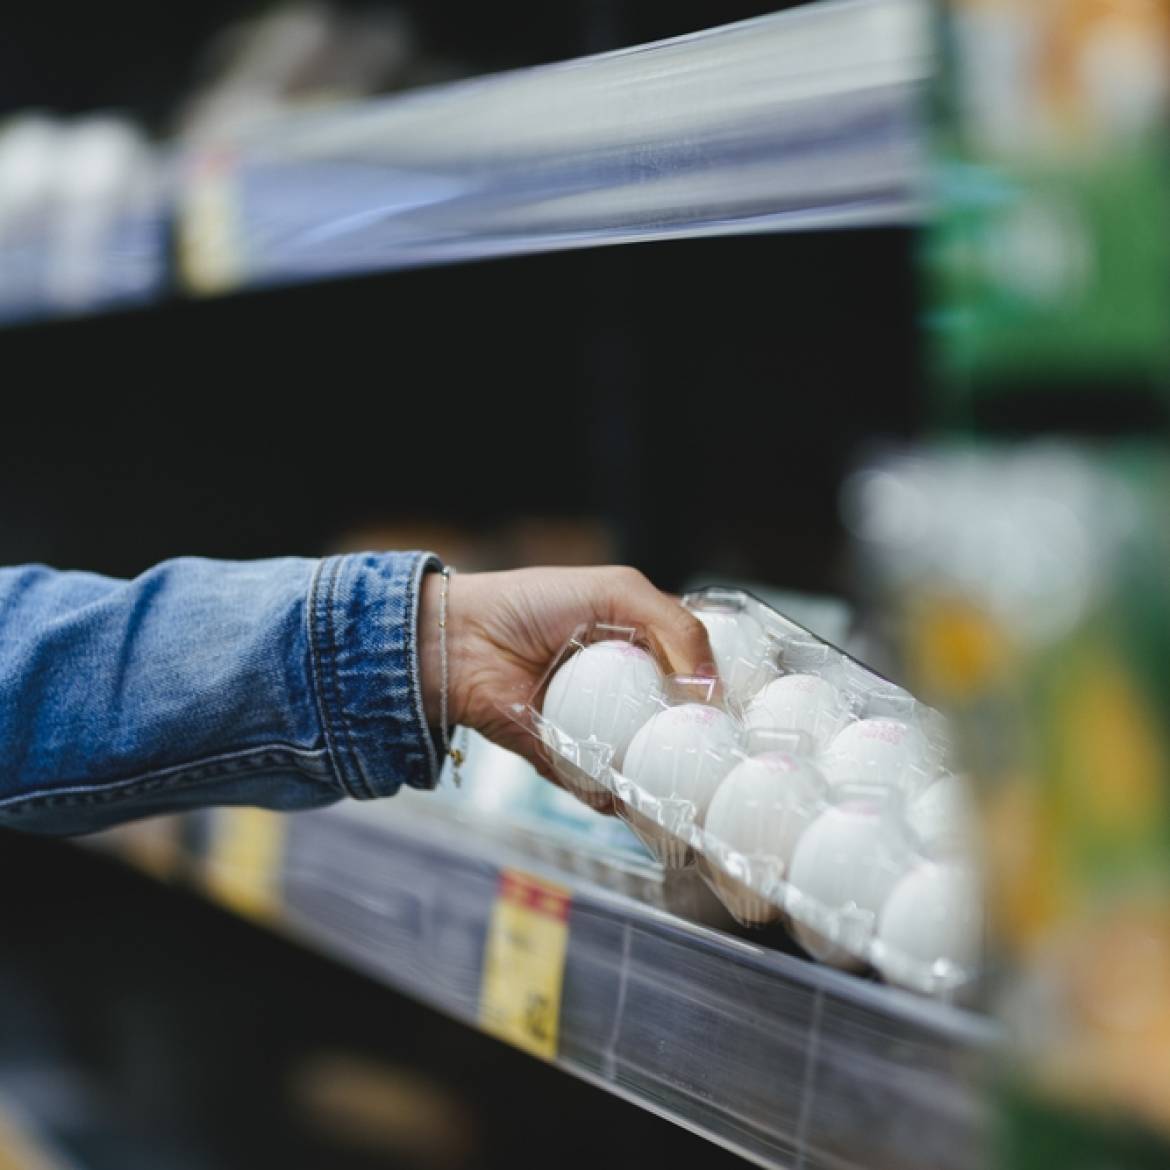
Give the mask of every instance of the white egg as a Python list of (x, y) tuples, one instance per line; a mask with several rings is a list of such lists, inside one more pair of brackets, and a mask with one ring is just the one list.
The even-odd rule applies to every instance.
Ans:
[(693, 821), (701, 820), (721, 780), (737, 761), (732, 754), (739, 745), (741, 732), (738, 724), (726, 713), (714, 707), (691, 703), (661, 710), (636, 733), (625, 755), (622, 774), (643, 793), (659, 801), (659, 822), (636, 810), (630, 812), (630, 822), (664, 865), (675, 867), (685, 864), (690, 848), (673, 834)]
[[(555, 672), (549, 683), (542, 706), (542, 716), (560, 732), (587, 748), (609, 749), (611, 766), (620, 767), (634, 733), (659, 709), (657, 702), (663, 678), (651, 655), (637, 646), (617, 640), (594, 643), (577, 652)], [(554, 750), (549, 753), (553, 769), (574, 794), (599, 808), (609, 803), (610, 792), (595, 778)], [(545, 735), (547, 743), (554, 737)]]
[(776, 679), (766, 685), (750, 703), (745, 714), (745, 723), (748, 730), (771, 729), (803, 732), (809, 735), (818, 749), (823, 748), (840, 729), (847, 713), (843, 696), (833, 684), (813, 674), (791, 674)]
[(747, 612), (734, 610), (700, 610), (694, 612), (706, 628), (717, 668), (729, 700), (741, 707), (749, 701), (771, 676), (768, 666), (769, 647), (763, 626)]
[[(851, 801), (826, 809), (803, 834), (796, 847), (789, 871), (789, 886), (797, 894), (790, 897), (788, 906), (793, 918), (793, 933), (809, 953), (823, 962), (846, 969), (858, 969), (865, 965), (858, 955), (863, 949), (877, 915), (898, 875), (890, 862), (887, 847), (887, 825), (877, 802)], [(807, 900), (837, 923), (838, 941), (834, 941), (801, 919), (808, 914), (803, 904)]]
[(904, 875), (890, 893), (879, 915), (874, 963), (889, 981), (918, 989), (929, 987), (933, 979), (954, 985), (973, 972), (980, 960), (983, 925), (983, 910), (978, 880), (970, 868), (956, 864), (922, 863)]
[[(768, 752), (738, 763), (720, 784), (708, 807), (704, 824), (705, 834), (717, 850), (729, 849), (750, 862), (757, 859), (769, 878), (783, 879), (799, 838), (817, 814), (824, 781), (807, 760), (786, 752)], [(711, 858), (710, 880), (726, 906), (739, 921), (752, 925), (762, 925), (783, 918), (783, 910), (728, 872), (728, 867)]]
[(907, 811), (907, 821), (918, 838), (931, 850), (962, 851), (970, 847), (975, 827), (975, 811), (966, 781), (957, 775), (947, 774), (937, 779), (912, 801)]
[(851, 723), (838, 733), (819, 759), (821, 770), (831, 783), (865, 782), (913, 792), (928, 781), (932, 766), (931, 748), (920, 730), (907, 723), (893, 718), (870, 718)]

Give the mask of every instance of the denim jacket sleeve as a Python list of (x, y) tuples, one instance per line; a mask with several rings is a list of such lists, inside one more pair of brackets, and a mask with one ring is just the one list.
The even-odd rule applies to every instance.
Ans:
[(293, 558), (236, 563), (187, 558), (166, 562), (130, 581), (34, 566), (0, 569), (0, 825), (52, 833), (83, 833), (138, 816), (214, 804), (249, 804), (287, 810), (317, 807), (346, 796), (363, 799), (392, 794), (403, 784), (431, 788), (438, 775), (437, 742), (422, 713), (416, 622), (422, 575), (440, 563), (426, 552), (340, 555), (319, 561)]

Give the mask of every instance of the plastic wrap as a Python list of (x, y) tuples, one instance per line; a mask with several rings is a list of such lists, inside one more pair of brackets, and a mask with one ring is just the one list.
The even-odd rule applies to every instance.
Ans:
[(932, 63), (922, 6), (914, 0), (845, 0), (819, 4), (618, 52), (279, 118), (189, 153), (180, 210), (184, 280), (196, 291), (591, 246), (727, 234), (910, 222), (919, 216), (922, 168), (916, 106)]

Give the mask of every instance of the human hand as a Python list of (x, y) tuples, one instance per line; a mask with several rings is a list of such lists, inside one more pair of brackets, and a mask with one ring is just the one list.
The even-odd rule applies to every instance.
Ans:
[[(529, 759), (544, 776), (552, 778), (538, 742), (500, 709), (526, 700), (577, 627), (590, 621), (643, 628), (672, 673), (694, 674), (708, 669), (713, 657), (704, 625), (674, 598), (657, 590), (639, 571), (624, 567), (536, 568), (494, 573), (451, 575), (449, 586), (447, 629), (449, 676), (448, 720), (474, 729), (496, 743)], [(420, 665), (424, 707), (428, 723), (436, 727), (440, 721), (439, 574), (424, 577), (419, 618)]]

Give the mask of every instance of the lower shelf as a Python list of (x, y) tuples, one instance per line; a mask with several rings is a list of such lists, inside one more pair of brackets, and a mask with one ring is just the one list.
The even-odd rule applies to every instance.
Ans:
[[(248, 810), (217, 811), (120, 830), (104, 839), (157, 873), (192, 879), (223, 901), (475, 1027), (482, 1026), (485, 962), (499, 964), (501, 933), (514, 929), (499, 914), (503, 875), (524, 888), (568, 891), (567, 930), (504, 939), (513, 957), (527, 946), (560, 948), (559, 956), (526, 956), (546, 980), (556, 978), (560, 1006), (549, 1048), (559, 1066), (765, 1166), (818, 1168), (875, 1167), (963, 1170), (980, 1165), (985, 1106), (980, 1084), (995, 1041), (994, 1027), (979, 1016), (915, 998), (693, 922), (663, 908), (684, 897), (659, 870), (638, 859), (599, 857), (572, 872), (529, 838), (474, 827), (439, 801), (411, 793), (374, 807), (347, 806), (284, 817)], [(502, 974), (505, 981), (533, 978), (528, 968)]]

